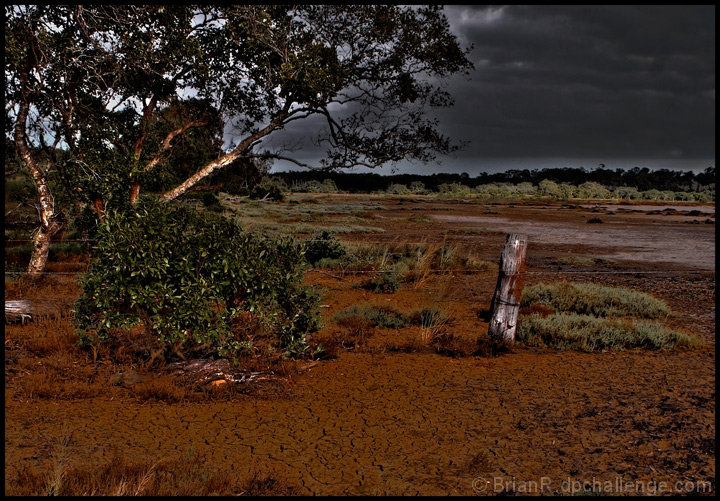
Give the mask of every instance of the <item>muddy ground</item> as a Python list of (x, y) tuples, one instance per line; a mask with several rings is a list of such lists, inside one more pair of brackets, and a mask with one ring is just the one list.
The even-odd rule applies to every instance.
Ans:
[[(71, 347), (72, 329), (68, 319), (5, 326), (5, 493), (15, 495), (44, 487), (62, 467), (92, 468), (120, 456), (146, 464), (182, 456), (209, 469), (221, 467), (242, 486), (259, 473), (273, 480), (267, 493), (316, 494), (569, 494), (584, 487), (609, 494), (715, 492), (715, 342), (714, 207), (693, 213), (694, 207), (623, 209), (607, 204), (492, 204), (476, 201), (439, 201), (422, 197), (320, 196), (316, 198), (328, 206), (371, 199), (384, 207), (364, 215), (384, 233), (343, 235), (349, 241), (455, 243), (478, 259), (498, 261), (506, 232), (525, 232), (529, 240), (526, 285), (567, 279), (630, 287), (666, 300), (675, 314), (667, 322), (703, 340), (701, 347), (674, 351), (583, 353), (517, 346), (498, 356), (451, 356), (417, 344), (418, 328), (377, 329), (360, 345), (338, 350), (336, 358), (313, 365), (283, 365), (274, 369), (278, 377), (237, 390), (209, 391), (200, 396), (173, 385), (172, 375)], [(482, 312), (489, 307), (497, 276), (491, 271), (439, 273), (387, 295), (356, 288), (358, 276), (310, 271), (305, 280), (324, 289), (323, 316), (325, 327), (315, 337), (330, 341), (341, 330), (331, 319), (336, 312), (358, 303), (390, 304), (404, 312), (427, 304), (439, 307), (453, 319), (447, 328), (458, 340), (472, 343), (486, 335), (487, 325)], [(6, 283), (6, 300), (55, 295), (66, 302), (80, 292), (72, 277), (61, 276), (39, 288)], [(591, 266), (575, 264), (568, 257), (605, 257)], [(56, 341), (43, 343), (43, 334), (50, 332)]]

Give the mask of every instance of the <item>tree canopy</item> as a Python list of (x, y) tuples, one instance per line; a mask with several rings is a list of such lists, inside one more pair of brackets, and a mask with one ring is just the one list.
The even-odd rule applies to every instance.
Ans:
[[(446, 77), (471, 70), (472, 65), (450, 30), (441, 7), (378, 5), (243, 6), (137, 5), (13, 5), (5, 9), (6, 139), (12, 139), (38, 190), (41, 224), (35, 238), (37, 254), (29, 269), (40, 270), (51, 237), (68, 222), (51, 189), (51, 179), (61, 180), (67, 192), (96, 209), (100, 218), (108, 203), (116, 208), (135, 202), (142, 191), (159, 191), (165, 201), (173, 200), (225, 166), (284, 159), (312, 168), (333, 169), (360, 165), (374, 167), (404, 159), (428, 161), (459, 146), (439, 132), (437, 121), (427, 113), (430, 107), (452, 105), (452, 97), (441, 87)], [(291, 123), (319, 116), (326, 125), (304, 129), (313, 141), (325, 149), (319, 165), (304, 165), (292, 151), (266, 148), (266, 140)], [(235, 140), (223, 149), (223, 134), (231, 129)]]
[[(169, 165), (176, 174), (167, 176), (165, 199), (173, 199), (216, 170), (241, 157), (281, 158), (303, 164), (289, 152), (263, 150), (262, 140), (292, 122), (316, 115), (324, 118), (325, 128), (308, 131), (326, 153), (317, 167), (328, 169), (361, 165), (372, 167), (405, 159), (432, 160), (438, 152), (450, 152), (457, 146), (437, 131), (437, 124), (427, 113), (427, 107), (451, 105), (452, 99), (437, 80), (472, 68), (439, 7), (404, 7), (389, 5), (213, 6), (168, 5), (164, 6), (6, 6), (6, 66), (7, 84), (6, 132), (17, 125), (23, 103), (28, 103), (26, 140), (40, 146), (46, 141), (72, 152), (72, 159), (102, 178), (103, 165), (116, 164), (118, 158), (127, 166), (126, 185), (157, 185), (157, 173)], [(198, 158), (179, 158), (174, 149), (201, 140), (208, 146)], [(225, 151), (219, 149), (224, 128), (232, 128), (237, 141)]]

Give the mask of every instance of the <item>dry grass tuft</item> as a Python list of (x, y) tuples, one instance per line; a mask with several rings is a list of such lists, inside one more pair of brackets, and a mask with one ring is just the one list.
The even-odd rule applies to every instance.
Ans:
[(70, 464), (70, 449), (66, 443), (55, 448), (51, 471), (43, 471), (31, 466), (23, 466), (17, 469), (14, 478), (10, 477), (6, 484), (6, 495), (114, 496), (138, 495), (181, 496), (237, 495), (296, 495), (298, 490), (276, 476), (269, 474), (254, 473), (250, 478), (244, 479), (234, 471), (234, 467), (223, 466), (212, 466), (211, 460), (203, 455), (195, 454), (191, 451), (181, 457), (164, 458), (154, 462), (130, 458), (115, 449), (111, 452), (109, 460), (101, 464)]

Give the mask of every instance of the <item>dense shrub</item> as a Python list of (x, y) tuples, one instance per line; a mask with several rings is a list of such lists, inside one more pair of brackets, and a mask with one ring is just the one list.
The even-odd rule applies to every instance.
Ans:
[(266, 177), (248, 191), (248, 194), (251, 199), (266, 199), (276, 201), (280, 201), (284, 200), (287, 187), (283, 181), (272, 178)]
[(306, 243), (305, 256), (309, 263), (316, 265), (323, 259), (337, 259), (347, 254), (345, 247), (339, 239), (327, 231), (322, 231), (321, 233), (312, 238)]
[(606, 188), (598, 183), (589, 181), (581, 184), (577, 187), (577, 196), (581, 198), (596, 198), (607, 199), (611, 197), (612, 193)]
[(538, 187), (538, 192), (543, 195), (548, 196), (559, 198), (563, 198), (563, 192), (558, 185), (558, 184), (551, 180), (544, 179), (539, 182)]
[(97, 243), (93, 250), (94, 260), (88, 272), (81, 277), (82, 294), (76, 303), (74, 322), (81, 332), (81, 339), (107, 338), (115, 328), (128, 328), (140, 323), (162, 343), (177, 350), (199, 345), (206, 347), (208, 351), (222, 356), (231, 355), (242, 341), (233, 337), (231, 321), (247, 311), (257, 315), (265, 328), (277, 335), (280, 346), (290, 353), (302, 352), (306, 348), (305, 335), (318, 329), (317, 295), (302, 284), (305, 262), (301, 247), (289, 239), (274, 241), (262, 239), (242, 230), (237, 223), (213, 214), (201, 213), (186, 207), (175, 207), (150, 199), (141, 199), (133, 210), (120, 213), (109, 210), (98, 229)]
[(613, 191), (613, 195), (617, 198), (630, 200), (639, 199), (641, 196), (637, 188), (633, 187), (621, 186), (623, 187), (616, 187)]
[(292, 185), (291, 190), (293, 192), (316, 193), (337, 193), (339, 190), (336, 184), (332, 179), (326, 178), (321, 182), (317, 180), (312, 180), (305, 182), (297, 182)]
[(438, 193), (447, 196), (469, 196), (474, 194), (475, 190), (467, 186), (460, 183), (442, 183), (437, 188)]
[(215, 206), (220, 204), (220, 201), (217, 195), (211, 192), (204, 192), (201, 197), (201, 200), (204, 206), (207, 207)]
[(386, 190), (386, 193), (394, 195), (406, 195), (412, 193), (408, 188), (408, 187), (403, 184), (395, 183), (391, 183)]

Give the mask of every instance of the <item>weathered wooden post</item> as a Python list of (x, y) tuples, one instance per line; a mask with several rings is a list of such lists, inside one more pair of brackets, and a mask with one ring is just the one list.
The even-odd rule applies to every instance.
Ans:
[(499, 273), (497, 283), (491, 303), (489, 334), (491, 340), (503, 343), (510, 343), (514, 341), (518, 315), (524, 282), (525, 259), (527, 244), (527, 240), (524, 235), (508, 234), (505, 243), (501, 256)]

